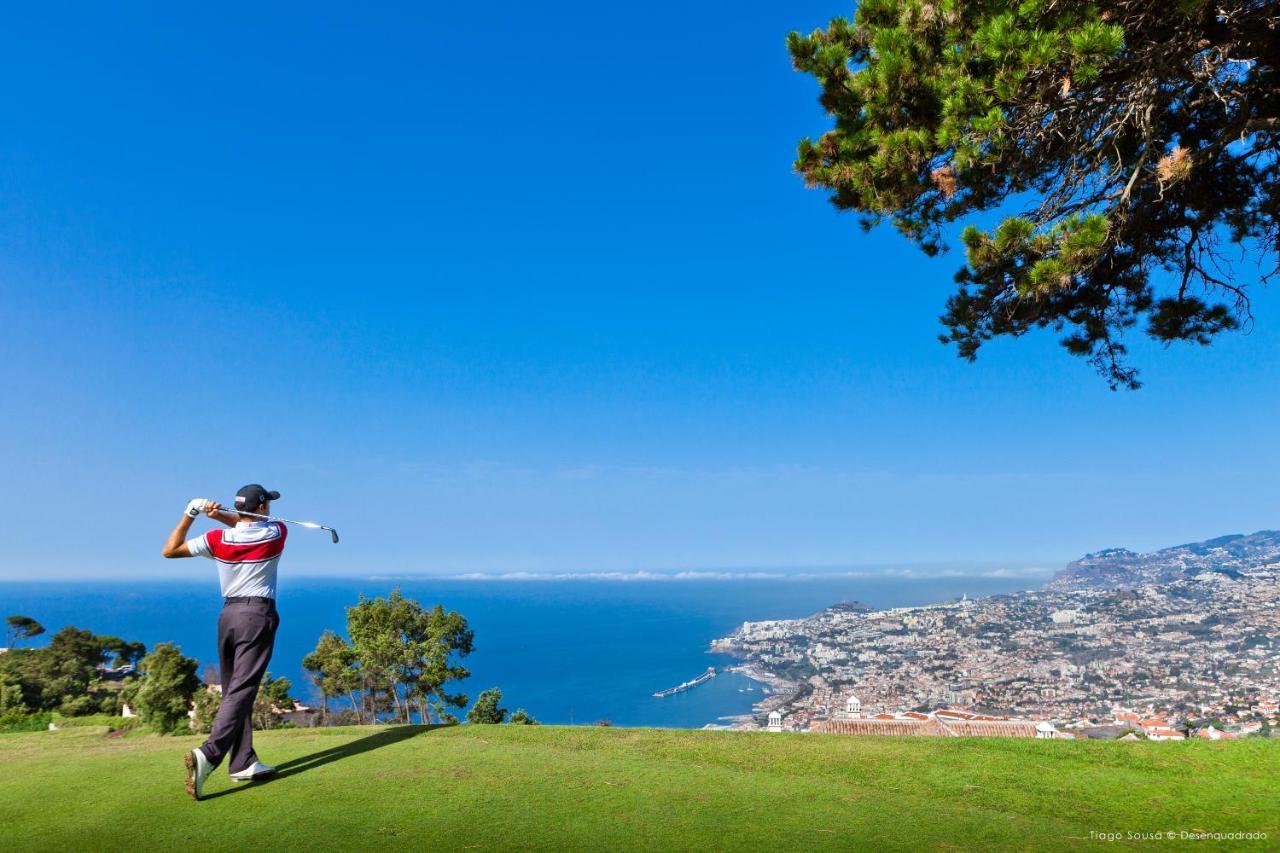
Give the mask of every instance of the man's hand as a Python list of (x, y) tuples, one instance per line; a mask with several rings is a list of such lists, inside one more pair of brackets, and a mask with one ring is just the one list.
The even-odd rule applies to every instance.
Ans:
[(230, 527), (235, 527), (240, 518), (239, 514), (231, 510), (224, 509), (220, 503), (212, 501), (208, 501), (203, 511), (211, 519), (219, 522)]
[(212, 515), (208, 508), (212, 503), (208, 499), (200, 498), (190, 500), (185, 511), (187, 516), (193, 519), (197, 518), (203, 511)]

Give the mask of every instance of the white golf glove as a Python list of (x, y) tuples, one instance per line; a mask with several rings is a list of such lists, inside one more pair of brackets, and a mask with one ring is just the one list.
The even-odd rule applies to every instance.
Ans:
[(187, 506), (186, 511), (187, 516), (193, 519), (204, 513), (210, 502), (208, 499), (200, 498), (190, 500)]

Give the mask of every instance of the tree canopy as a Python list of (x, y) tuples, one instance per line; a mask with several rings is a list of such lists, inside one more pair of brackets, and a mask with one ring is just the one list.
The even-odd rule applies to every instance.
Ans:
[(465, 694), (449, 692), (449, 684), (469, 677), (469, 672), (459, 661), (473, 649), (473, 634), (464, 617), (437, 605), (429, 609), (395, 589), (387, 598), (361, 598), (356, 606), (348, 607), (346, 625), (350, 643), (331, 631), (325, 631), (315, 649), (302, 661), (325, 700), (343, 695), (347, 696), (358, 719), (376, 723), (379, 714), (391, 713), (402, 722), (411, 722), (415, 711), (420, 721), (456, 722), (451, 710), (465, 707), (469, 699)]
[(6, 618), (6, 645), (12, 647), (17, 645), (18, 641), (29, 639), (44, 633), (46, 629), (38, 621), (31, 617), (22, 615), (11, 615)]
[(330, 630), (324, 630), (315, 649), (303, 658), (302, 665), (308, 672), (322, 697), (323, 709), (326, 716), (329, 712), (328, 702), (330, 698), (345, 696), (350, 700), (352, 713), (361, 721), (360, 707), (356, 700), (355, 693), (361, 686), (361, 678), (354, 650), (338, 635)]
[(251, 712), (252, 725), (255, 729), (262, 730), (280, 727), (283, 719), (280, 712), (292, 710), (296, 703), (290, 692), (292, 685), (291, 681), (284, 677), (273, 677), (270, 672), (266, 672), (262, 681)]
[[(108, 661), (114, 659), (117, 665), (136, 664), (146, 653), (146, 645), (67, 626), (53, 635), (44, 648), (14, 648), (0, 656), (0, 712), (41, 713), (56, 710), (68, 717), (101, 712), (113, 714), (118, 712), (122, 688), (136, 682), (135, 674), (128, 670), (111, 671), (105, 668)], [(29, 617), (14, 616), (7, 619), (10, 632), (18, 632), (21, 638), (35, 637), (45, 631), (39, 623)]]
[(159, 643), (140, 663), (146, 677), (126, 688), (127, 700), (133, 703), (141, 720), (158, 733), (180, 733), (190, 730), (188, 713), (200, 682), (197, 672), (199, 667), (198, 661), (184, 656), (176, 645), (169, 643)]
[(1256, 254), (1259, 280), (1275, 274), (1280, 224), (1280, 8), (1273, 0), (1101, 0), (1092, 4), (1062, 0), (861, 0), (852, 22), (841, 17), (808, 35), (792, 33), (787, 43), (796, 69), (815, 77), (822, 87), (820, 103), (835, 120), (830, 132), (800, 142), (796, 167), (809, 186), (827, 189), (836, 208), (858, 212), (867, 228), (887, 218), (929, 255), (944, 250), (947, 225), (986, 211), (1005, 217), (989, 229), (972, 223), (962, 231), (966, 260), (944, 312), (942, 340), (972, 361), (985, 341), (1047, 327), (1059, 331), (1067, 351), (1088, 358), (1114, 387), (1139, 385), (1122, 338), (1138, 322), (1155, 341), (1210, 343), (1215, 335), (1250, 322), (1248, 286), (1226, 256)]

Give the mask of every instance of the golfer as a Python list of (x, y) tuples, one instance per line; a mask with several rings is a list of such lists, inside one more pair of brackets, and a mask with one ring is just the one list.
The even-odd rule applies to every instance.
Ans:
[[(186, 755), (187, 791), (196, 801), (201, 799), (205, 780), (227, 756), (232, 780), (249, 781), (273, 775), (276, 769), (259, 761), (252, 743), (252, 708), (271, 657), (279, 621), (275, 605), (278, 566), (288, 531), (282, 522), (252, 520), (207, 499), (193, 499), (165, 544), (162, 553), (165, 558), (207, 557), (217, 562), (224, 605), (219, 618), (217, 637), (221, 673), (222, 701), (206, 743)], [(270, 502), (279, 499), (280, 493), (252, 483), (239, 490), (234, 501), (236, 510), (264, 515), (270, 513)], [(230, 527), (187, 538), (192, 523), (201, 513)]]

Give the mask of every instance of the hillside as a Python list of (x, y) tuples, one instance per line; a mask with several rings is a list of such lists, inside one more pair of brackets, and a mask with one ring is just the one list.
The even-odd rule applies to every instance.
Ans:
[(198, 738), (107, 737), (103, 728), (0, 736), (0, 822), (6, 847), (17, 850), (346, 849), (392, 846), (396, 849), (625, 849), (808, 850), (864, 848), (1074, 848), (1087, 846), (1092, 832), (1262, 831), (1280, 838), (1273, 782), (1280, 770), (1280, 741), (1161, 744), (983, 739), (884, 738), (657, 730), (487, 726), (483, 727), (286, 730), (260, 734), (259, 752), (283, 770), (273, 782), (235, 787), (219, 772), (200, 804), (182, 792), (181, 753)]
[(1050, 590), (1112, 589), (1192, 579), (1203, 573), (1220, 574), (1235, 578), (1243, 571), (1280, 563), (1280, 531), (1267, 530), (1247, 535), (1229, 535), (1201, 542), (1185, 544), (1147, 553), (1138, 553), (1122, 548), (1113, 548), (1087, 555), (1059, 570), (1044, 588)]

